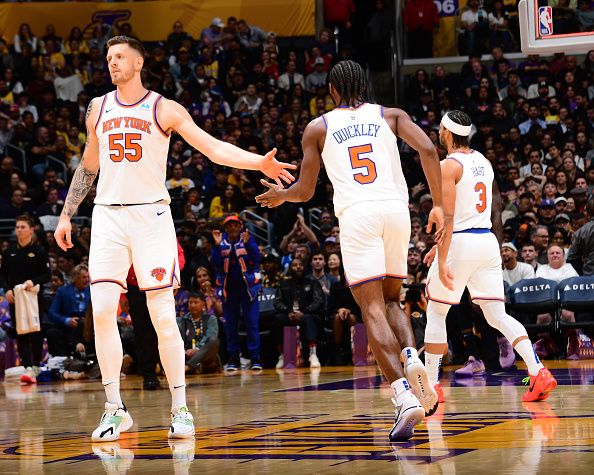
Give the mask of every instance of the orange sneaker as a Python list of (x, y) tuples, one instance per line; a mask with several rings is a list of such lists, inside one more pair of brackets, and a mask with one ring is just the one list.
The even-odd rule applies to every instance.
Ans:
[(553, 376), (548, 369), (543, 367), (539, 371), (538, 375), (536, 377), (530, 376), (523, 380), (526, 384), (529, 380), (529, 387), (526, 393), (522, 397), (522, 402), (527, 402), (542, 401), (548, 398), (551, 391), (555, 389), (557, 385), (557, 381)]
[(437, 383), (434, 387), (435, 390), (438, 396), (438, 403), (440, 404), (445, 403), (445, 398), (443, 392), (443, 390), (440, 383)]

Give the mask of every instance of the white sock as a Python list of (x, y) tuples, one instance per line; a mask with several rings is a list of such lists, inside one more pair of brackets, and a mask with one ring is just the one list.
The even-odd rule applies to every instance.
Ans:
[(437, 354), (432, 354), (425, 351), (425, 366), (428, 376), (430, 384), (434, 387), (439, 381), (439, 371), (441, 366), (443, 355)]
[(103, 382), (104, 389), (106, 394), (107, 402), (118, 405), (118, 407), (123, 408), (123, 404), (120, 393), (120, 383), (119, 378), (117, 381)]
[(405, 363), (406, 363), (406, 361), (410, 359), (414, 359), (418, 358), (418, 354), (416, 349), (412, 347), (405, 347), (401, 352), (401, 356)]
[(402, 399), (407, 393), (411, 391), (410, 386), (406, 378), (403, 377), (391, 383), (391, 387), (394, 392), (397, 405), (401, 405)]
[(537, 376), (540, 369), (544, 367), (540, 361), (533, 348), (531, 341), (528, 339), (524, 339), (516, 344), (515, 349), (520, 355), (528, 367), (528, 371), (531, 376)]

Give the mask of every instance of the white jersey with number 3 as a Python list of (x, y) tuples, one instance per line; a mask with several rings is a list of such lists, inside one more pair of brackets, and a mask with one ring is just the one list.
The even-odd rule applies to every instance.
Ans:
[(96, 129), (99, 145), (100, 172), (95, 203), (104, 205), (115, 204), (131, 204), (154, 203), (160, 201), (170, 202), (170, 197), (165, 185), (167, 160), (169, 145), (169, 137), (158, 123), (155, 109), (162, 96), (149, 90), (142, 99), (134, 104), (123, 104), (118, 100), (117, 91), (111, 91), (101, 98), (100, 114), (96, 124)]
[(321, 155), (329, 178), (334, 188), (333, 200), (336, 214), (339, 218), (343, 210), (356, 203), (391, 200), (397, 200), (408, 203), (408, 189), (402, 170), (396, 137), (383, 117), (383, 109), (381, 105), (365, 103), (356, 108), (340, 107), (322, 116), (327, 129), (324, 147)]
[(446, 159), (454, 160), (461, 164), (463, 170), (461, 179), (456, 185), (456, 197), (454, 217), (454, 232), (470, 229), (491, 229), (492, 225), (491, 220), (492, 193), (493, 187), (494, 173), (490, 162), (479, 152), (473, 150), (469, 153), (455, 152), (449, 155)]

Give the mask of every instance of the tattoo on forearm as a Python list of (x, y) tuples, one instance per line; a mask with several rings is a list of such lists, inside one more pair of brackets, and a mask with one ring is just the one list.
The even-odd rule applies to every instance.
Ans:
[(69, 191), (65, 201), (62, 213), (66, 215), (70, 218), (75, 214), (78, 207), (88, 193), (92, 186), (97, 175), (97, 172), (89, 170), (84, 167), (84, 160), (75, 171)]
[[(98, 173), (95, 171), (85, 168), (84, 155), (80, 164), (74, 173), (67, 197), (65, 201), (62, 213), (70, 218), (75, 214), (78, 207), (90, 190)], [(87, 109), (85, 120), (89, 118), (93, 105), (92, 99)], [(89, 137), (89, 131), (87, 126), (87, 141), (84, 148), (88, 145)]]
[(91, 100), (88, 105), (85, 117), (85, 121), (88, 120), (89, 117), (92, 111), (93, 104), (93, 100)]

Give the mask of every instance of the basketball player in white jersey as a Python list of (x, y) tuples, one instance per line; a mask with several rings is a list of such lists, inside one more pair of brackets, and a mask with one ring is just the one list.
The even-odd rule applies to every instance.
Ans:
[(146, 291), (148, 309), (158, 336), (160, 357), (172, 395), (172, 419), (168, 437), (177, 438), (192, 437), (194, 432), (193, 418), (186, 405), (183, 343), (176, 323), (173, 290), (179, 280), (176, 236), (169, 206), (170, 198), (165, 186), (166, 168), (170, 134), (174, 131), (215, 162), (227, 166), (261, 171), (280, 185), (280, 178), (290, 183), (292, 178), (286, 169), (293, 167), (274, 160), (275, 150), (262, 157), (215, 139), (198, 127), (184, 107), (144, 88), (140, 78), (145, 53), (141, 42), (131, 38), (119, 36), (109, 39), (107, 59), (111, 78), (117, 89), (91, 101), (86, 114), (87, 141), (81, 163), (75, 172), (55, 234), (58, 245), (65, 250), (72, 247), (70, 220), (91, 187), (100, 169), (93, 219), (91, 248), (89, 262), (96, 348), (107, 400), (99, 426), (91, 435), (94, 442), (113, 441), (132, 426), (132, 419), (121, 399), (119, 387), (122, 347), (116, 320), (116, 315), (120, 293), (126, 289), (126, 276), (133, 263), (140, 289)]
[[(468, 137), (471, 130), (471, 118), (463, 111), (449, 111), (443, 118), (440, 125), (440, 141), (447, 148), (448, 154), (441, 164), (442, 174), (443, 205), (446, 221), (444, 244), (441, 248), (433, 248), (424, 261), (431, 264), (426, 290), (428, 298), (427, 321), (425, 336), (425, 360), (430, 379), (443, 401), (443, 394), (438, 382), (438, 376), (442, 355), (447, 351), (446, 316), (451, 305), (457, 305), (467, 286), (472, 300), (479, 305), (488, 323), (507, 338), (526, 363), (530, 377), (530, 387), (521, 399), (526, 402), (544, 400), (556, 386), (556, 381), (549, 371), (542, 365), (536, 355), (523, 325), (505, 312), (503, 277), (499, 243), (492, 232), (491, 211), (493, 201), (494, 173), (490, 162), (479, 152), (470, 149)], [(440, 282), (438, 266), (434, 260), (436, 252), (438, 261), (447, 256), (446, 263), (454, 276), (453, 289), (449, 289)]]
[[(335, 190), (333, 201), (341, 232), (341, 248), (346, 277), (353, 294), (362, 311), (372, 351), (381, 370), (395, 392), (396, 420), (390, 434), (391, 440), (404, 440), (413, 436), (413, 428), (424, 416), (437, 408), (437, 396), (429, 382), (424, 366), (418, 357), (410, 321), (399, 307), (401, 280), (407, 277), (407, 254), (411, 231), (408, 204), (408, 190), (402, 170), (396, 139), (396, 134), (419, 152), (435, 205), (429, 216), (428, 231), (436, 224), (438, 243), (443, 227), (443, 212), (441, 208), (441, 182), (438, 156), (431, 141), (404, 111), (365, 102), (366, 80), (361, 66), (351, 61), (342, 61), (333, 68), (329, 77), (329, 91), (338, 108), (309, 123), (301, 140), (304, 156), (298, 181), (286, 190), (262, 180), (268, 191), (255, 199), (263, 206), (274, 207), (286, 201), (295, 202), (309, 201), (313, 194), (322, 161)], [(452, 284), (444, 261), (439, 272), (446, 286)]]

